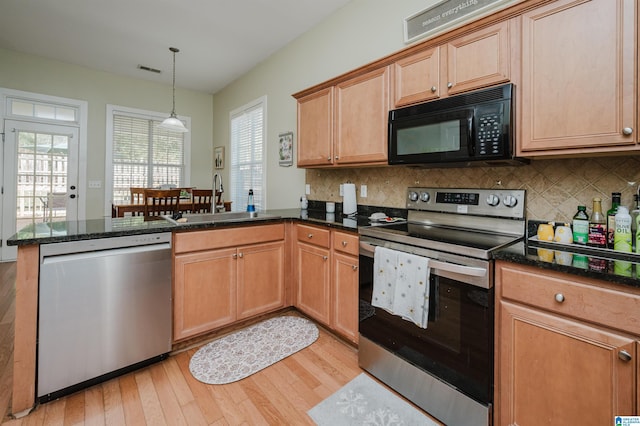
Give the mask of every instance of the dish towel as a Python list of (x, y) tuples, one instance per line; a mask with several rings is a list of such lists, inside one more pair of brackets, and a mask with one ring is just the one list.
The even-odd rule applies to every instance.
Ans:
[(429, 301), (429, 259), (424, 257), (380, 247), (376, 247), (374, 254), (374, 276), (372, 305), (383, 308), (389, 312), (413, 323), (422, 328), (427, 328)]

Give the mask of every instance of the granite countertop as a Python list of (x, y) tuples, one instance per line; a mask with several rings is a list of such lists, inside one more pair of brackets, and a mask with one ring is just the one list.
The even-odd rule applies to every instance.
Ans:
[(494, 252), (494, 259), (507, 261), (570, 274), (607, 281), (613, 283), (636, 287), (640, 287), (640, 255), (626, 255), (612, 250), (602, 249), (592, 250), (584, 246), (568, 245), (549, 243), (540, 243), (533, 240), (527, 240)]
[(25, 227), (7, 240), (7, 244), (14, 246), (63, 242), (163, 232), (175, 232), (202, 229), (212, 229), (226, 227), (250, 226), (285, 220), (293, 220), (356, 232), (360, 226), (369, 226), (368, 216), (370, 212), (366, 209), (362, 209), (364, 213), (352, 218), (343, 218), (340, 210), (333, 214), (326, 213), (324, 209), (311, 209), (307, 210), (293, 209), (269, 210), (264, 212), (279, 218), (254, 219), (243, 222), (174, 224), (162, 218), (146, 218), (142, 216), (136, 216), (120, 218), (111, 218), (93, 219), (78, 221), (34, 223)]

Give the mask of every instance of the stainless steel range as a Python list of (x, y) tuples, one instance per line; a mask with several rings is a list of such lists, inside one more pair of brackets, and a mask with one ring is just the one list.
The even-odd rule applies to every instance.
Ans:
[[(412, 187), (407, 190), (407, 223), (360, 228), (360, 280), (359, 365), (447, 425), (465, 426), (491, 425), (493, 390), (494, 331), (493, 252), (525, 239), (525, 191), (494, 189), (445, 189)], [(415, 285), (421, 273), (427, 278), (425, 288)]]

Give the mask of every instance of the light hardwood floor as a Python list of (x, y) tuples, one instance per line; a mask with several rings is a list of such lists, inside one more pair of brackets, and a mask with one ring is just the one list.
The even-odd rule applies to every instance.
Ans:
[(15, 293), (15, 263), (0, 263), (0, 412), (2, 426), (35, 425), (206, 425), (314, 424), (305, 412), (363, 372), (358, 366), (356, 350), (321, 328), (319, 339), (309, 347), (243, 380), (225, 385), (206, 385), (191, 377), (188, 366), (190, 358), (197, 349), (191, 349), (170, 357), (166, 360), (57, 400), (39, 406), (27, 416), (20, 419), (10, 419), (12, 368), (13, 325)]

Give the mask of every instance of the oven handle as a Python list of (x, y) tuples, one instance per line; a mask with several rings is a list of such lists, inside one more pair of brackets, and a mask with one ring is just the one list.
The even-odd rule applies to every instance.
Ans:
[[(429, 266), (433, 269), (455, 273), (463, 275), (481, 277), (485, 276), (487, 272), (485, 268), (465, 266), (436, 260), (432, 259), (429, 259)], [(375, 246), (364, 242), (360, 242), (360, 248), (373, 256), (375, 250)]]

